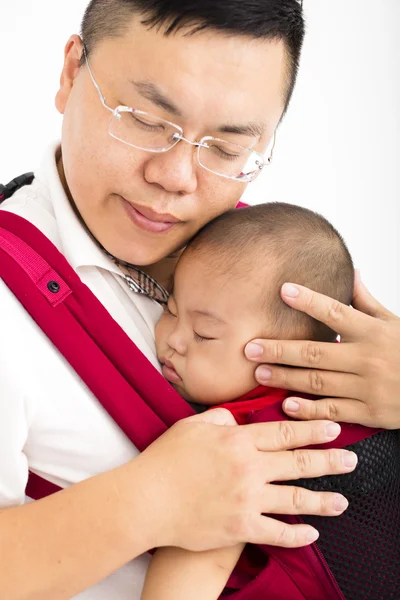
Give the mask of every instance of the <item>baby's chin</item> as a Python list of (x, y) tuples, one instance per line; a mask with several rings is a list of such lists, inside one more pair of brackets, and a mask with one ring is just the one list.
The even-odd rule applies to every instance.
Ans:
[(183, 384), (177, 383), (171, 383), (170, 381), (170, 384), (179, 394), (182, 397), (187, 401), (190, 402), (196, 402), (187, 391)]
[(201, 401), (201, 399), (194, 397), (185, 387), (183, 383), (171, 383), (174, 389), (178, 392), (180, 396), (186, 400), (187, 402), (197, 404), (204, 404), (209, 405), (210, 403)]
[(186, 388), (183, 382), (169, 384), (188, 402), (201, 405), (208, 407), (216, 406), (223, 403), (230, 401), (228, 400), (222, 400), (216, 401), (215, 397), (213, 397), (211, 392), (209, 397), (204, 397), (204, 395), (199, 397), (190, 393)]

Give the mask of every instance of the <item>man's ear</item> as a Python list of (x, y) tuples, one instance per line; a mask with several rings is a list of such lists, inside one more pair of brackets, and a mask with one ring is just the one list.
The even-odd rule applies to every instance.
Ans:
[(62, 114), (64, 114), (69, 95), (74, 84), (74, 81), (79, 72), (80, 66), (80, 62), (83, 51), (83, 43), (81, 39), (78, 35), (74, 34), (69, 39), (65, 47), (64, 54), (64, 62), (60, 80), (60, 86), (55, 98), (55, 104), (58, 111)]

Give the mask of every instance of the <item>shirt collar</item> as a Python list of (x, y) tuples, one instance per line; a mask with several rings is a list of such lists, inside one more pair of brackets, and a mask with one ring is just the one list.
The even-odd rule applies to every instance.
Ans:
[(94, 266), (121, 275), (121, 271), (111, 258), (107, 256), (95, 242), (81, 223), (74, 211), (66, 194), (59, 176), (57, 165), (57, 160), (60, 155), (61, 149), (60, 142), (52, 144), (46, 152), (39, 170), (35, 174), (48, 188), (59, 233), (60, 249), (69, 263), (75, 270), (87, 266)]

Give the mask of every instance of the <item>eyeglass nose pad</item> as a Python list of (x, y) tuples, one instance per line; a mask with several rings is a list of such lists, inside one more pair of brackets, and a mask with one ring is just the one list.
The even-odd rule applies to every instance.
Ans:
[(182, 136), (178, 133), (174, 133), (172, 136), (172, 140), (174, 141), (178, 141), (182, 139)]

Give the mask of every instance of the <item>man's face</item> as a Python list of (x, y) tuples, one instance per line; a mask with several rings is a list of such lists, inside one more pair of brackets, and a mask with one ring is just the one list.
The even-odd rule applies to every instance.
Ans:
[(254, 366), (244, 357), (244, 346), (252, 339), (265, 336), (268, 325), (259, 294), (265, 295), (265, 286), (260, 288), (259, 278), (252, 277), (247, 264), (243, 270), (249, 275), (243, 281), (243, 274), (229, 277), (221, 268), (211, 268), (204, 254), (191, 253), (190, 249), (184, 253), (177, 266), (175, 274), (173, 294), (169, 298), (168, 305), (156, 326), (155, 335), (158, 360), (163, 364), (162, 373), (185, 399), (207, 405), (214, 405), (233, 400), (245, 394), (255, 387)]
[[(118, 258), (140, 265), (153, 264), (182, 247), (204, 224), (237, 204), (246, 185), (224, 178), (205, 170), (198, 164), (194, 147), (182, 141), (168, 152), (154, 154), (125, 145), (108, 134), (111, 113), (102, 105), (87, 68), (78, 69), (82, 48), (79, 37), (73, 36), (67, 45), (61, 84), (56, 100), (57, 108), (64, 114), (62, 140), (62, 174), (66, 188), (91, 232), (106, 249)], [(262, 41), (208, 31), (185, 37), (184, 30), (166, 38), (160, 31), (146, 29), (137, 19), (133, 19), (128, 33), (121, 37), (105, 40), (98, 44), (90, 55), (90, 66), (108, 106), (112, 108), (123, 105), (138, 109), (175, 123), (181, 127), (186, 138), (194, 142), (209, 135), (252, 148), (262, 153), (266, 151), (283, 111), (286, 80), (286, 62), (283, 42)], [(257, 123), (265, 128), (262, 136), (222, 131), (224, 127), (245, 126)], [(155, 86), (161, 99), (147, 91)], [(154, 220), (169, 224), (154, 227)]]

